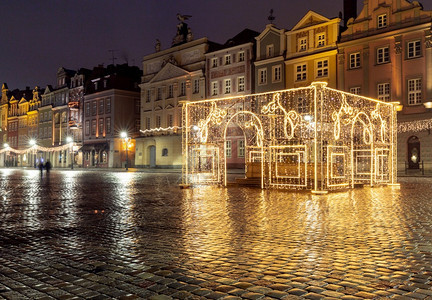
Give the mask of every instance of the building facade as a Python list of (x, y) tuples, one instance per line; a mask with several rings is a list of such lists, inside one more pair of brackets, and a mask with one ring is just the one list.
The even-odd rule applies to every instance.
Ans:
[[(137, 167), (180, 168), (182, 163), (181, 137), (182, 115), (182, 106), (181, 101), (190, 101), (206, 99), (205, 76), (205, 54), (220, 45), (210, 42), (206, 37), (195, 40), (190, 36), (179, 42), (178, 34), (172, 47), (164, 50), (160, 50), (160, 44), (155, 47), (155, 53), (144, 56), (143, 61), (143, 75), (141, 85), (141, 137), (137, 138), (135, 163)], [(188, 26), (181, 22), (182, 26)]]
[(403, 171), (407, 169), (419, 169), (423, 162), (429, 170), (432, 166), (432, 142), (430, 135), (432, 113), (430, 109), (432, 105), (432, 35), (431, 30), (432, 12), (423, 10), (422, 6), (417, 1), (409, 2), (405, 0), (382, 1), (376, 0), (365, 1), (363, 8), (359, 15), (347, 22), (347, 30), (342, 32), (338, 51), (338, 88), (350, 92), (376, 98), (387, 101), (397, 101), (401, 104), (398, 116), (398, 170)]
[[(126, 65), (110, 65), (106, 68), (100, 66), (95, 68), (90, 76), (86, 86), (86, 91), (83, 104), (83, 145), (80, 151), (82, 154), (82, 166), (86, 168), (117, 168), (124, 167), (128, 160), (128, 166), (134, 166), (135, 156), (135, 138), (139, 135), (140, 123), (140, 95), (138, 86), (142, 74), (139, 68), (130, 66)], [(121, 136), (121, 132), (125, 132), (132, 141), (125, 143)]]
[(312, 81), (322, 81), (327, 82), (329, 87), (337, 88), (337, 43), (339, 36), (341, 18), (337, 18), (329, 19), (310, 10), (292, 29), (286, 32), (287, 50), (285, 64), (285, 70), (286, 88), (293, 88), (311, 85)]

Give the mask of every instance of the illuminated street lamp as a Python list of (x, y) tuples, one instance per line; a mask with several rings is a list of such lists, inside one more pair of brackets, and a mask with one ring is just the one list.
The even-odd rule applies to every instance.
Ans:
[(124, 139), (125, 144), (126, 148), (126, 158), (125, 169), (128, 170), (128, 150), (130, 138), (128, 136), (126, 132), (121, 132), (120, 135), (122, 139)]
[(66, 139), (66, 142), (70, 144), (71, 164), (71, 168), (72, 170), (74, 165), (74, 161), (73, 144), (73, 138), (70, 136), (69, 135)]

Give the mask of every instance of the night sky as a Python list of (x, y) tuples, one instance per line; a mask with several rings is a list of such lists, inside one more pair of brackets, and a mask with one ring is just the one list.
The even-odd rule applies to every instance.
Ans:
[[(9, 89), (39, 86), (44, 87), (48, 84), (54, 85), (57, 69), (62, 66), (66, 68), (75, 70), (81, 67), (91, 68), (99, 64), (107, 65), (113, 62), (110, 50), (114, 50), (115, 63), (128, 63), (142, 68), (141, 60), (143, 56), (154, 52), (155, 39), (160, 39), (163, 49), (169, 48), (176, 33), (176, 26), (179, 22), (176, 17), (177, 13), (191, 15), (191, 19), (186, 21), (192, 30), (195, 39), (207, 36), (211, 41), (222, 43), (247, 27), (261, 33), (267, 23), (270, 9), (274, 9), (275, 23), (278, 28), (290, 29), (301, 19), (308, 10), (313, 10), (329, 18), (337, 17), (342, 8), (343, 0), (183, 0), (77, 0), (70, 1), (62, 0), (57, 1), (37, 0), (1, 0), (0, 19), (0, 83), (7, 82)], [(423, 0), (424, 10), (432, 10), (432, 0)], [(358, 0), (359, 14), (363, 0)]]

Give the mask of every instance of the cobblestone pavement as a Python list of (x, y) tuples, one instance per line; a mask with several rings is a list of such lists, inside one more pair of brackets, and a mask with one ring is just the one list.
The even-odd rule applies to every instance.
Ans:
[(0, 298), (13, 299), (139, 299), (298, 299), (353, 299), (390, 297), (396, 299), (432, 299), (432, 179), (422, 178), (410, 179), (402, 178), (401, 188), (370, 187), (318, 196), (309, 193), (239, 188), (204, 187), (182, 190), (178, 186), (180, 174), (169, 174), (54, 170), (42, 178), (37, 170), (0, 169)]

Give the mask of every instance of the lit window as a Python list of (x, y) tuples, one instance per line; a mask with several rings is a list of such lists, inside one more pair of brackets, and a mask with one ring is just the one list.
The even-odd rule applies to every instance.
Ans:
[(243, 51), (238, 53), (239, 61), (240, 62), (246, 61), (245, 60), (245, 52)]
[(231, 142), (230, 140), (226, 140), (226, 157), (231, 157), (232, 153)]
[(225, 55), (225, 65), (227, 65), (231, 64), (231, 55)]
[(218, 83), (219, 82), (216, 81), (212, 82), (212, 96), (218, 95)]
[(350, 93), (358, 95), (362, 94), (361, 93), (361, 87), (353, 87), (351, 88), (350, 89)]
[(384, 28), (387, 27), (387, 15), (385, 14), (383, 14), (378, 16), (378, 21), (377, 19), (378, 26), (376, 27), (380, 28)]
[(237, 156), (240, 157), (244, 157), (245, 155), (245, 141), (241, 139), (242, 140), (238, 140), (238, 151)]
[(316, 43), (317, 47), (321, 47), (325, 46), (326, 42), (325, 40), (326, 36), (325, 33), (321, 33), (316, 36)]
[(226, 79), (225, 81), (224, 79), (225, 94), (227, 94), (231, 93), (231, 79)]
[(389, 54), (389, 47), (382, 47), (377, 49), (377, 64), (381, 64), (388, 63), (390, 61)]
[(360, 52), (357, 52), (355, 53), (350, 54), (350, 69), (360, 68)]
[(259, 72), (259, 84), (262, 85), (267, 83), (267, 69), (263, 68), (265, 69), (261, 69), (257, 72)]
[(239, 76), (237, 80), (238, 84), (238, 92), (242, 92), (245, 91), (245, 77), (243, 76), (240, 77)]
[(273, 82), (280, 82), (281, 80), (281, 67), (280, 65), (278, 66), (274, 66), (272, 67), (273, 71), (272, 74), (273, 72), (273, 79), (272, 77)]
[(408, 42), (407, 46), (408, 50), (407, 54), (407, 58), (413, 58), (420, 57), (421, 55), (421, 44), (420, 40), (418, 40), (416, 41)]
[(322, 61), (317, 61), (317, 77), (328, 77), (328, 60), (320, 60)]
[(307, 65), (305, 64), (300, 64), (302, 65), (298, 65), (294, 68), (296, 68), (296, 81), (303, 81), (307, 79)]
[(420, 104), (422, 99), (422, 83), (420, 78), (416, 78), (418, 79), (414, 79), (408, 80), (408, 104), (411, 105)]
[(105, 119), (101, 118), (99, 120), (99, 135), (102, 135), (103, 134), (104, 124), (104, 120)]
[(384, 101), (389, 101), (390, 99), (390, 83), (380, 83), (382, 84), (378, 84), (377, 89), (378, 99)]
[(307, 49), (307, 37), (303, 37), (298, 40), (298, 50), (299, 52), (304, 51), (308, 50)]
[(218, 58), (212, 58), (211, 62), (212, 60), (212, 66), (213, 68), (218, 66)]

